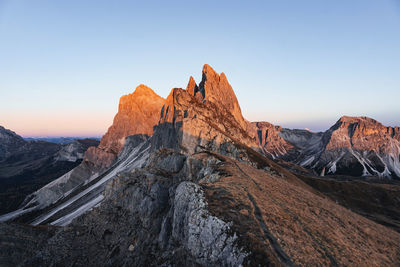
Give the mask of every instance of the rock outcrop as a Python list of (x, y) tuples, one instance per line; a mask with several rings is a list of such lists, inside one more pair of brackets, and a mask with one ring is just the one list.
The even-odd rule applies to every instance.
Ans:
[(273, 158), (277, 158), (284, 157), (292, 151), (295, 147), (278, 134), (282, 131), (282, 127), (273, 125), (273, 124), (266, 122), (252, 122), (251, 127), (255, 129), (256, 133), (256, 138), (260, 147), (265, 155)]
[[(388, 127), (368, 117), (355, 117), (343, 116), (329, 129), (324, 132), (315, 133), (305, 130), (299, 130), (283, 129), (278, 126), (274, 126), (264, 122), (262, 124), (267, 136), (265, 144), (260, 141), (260, 145), (266, 155), (271, 155), (314, 170), (319, 174), (335, 174), (357, 176), (372, 176), (394, 178), (400, 178), (400, 154), (399, 127)], [(260, 122), (255, 124), (260, 126)]]
[(154, 148), (167, 147), (177, 149), (181, 149), (187, 153), (191, 154), (199, 150), (207, 149), (240, 158), (242, 153), (233, 144), (239, 145), (240, 144), (257, 149), (257, 144), (254, 138), (247, 131), (248, 123), (244, 120), (236, 97), (224, 74), (218, 75), (210, 66), (204, 65), (202, 75), (202, 81), (198, 87), (191, 76), (186, 90), (178, 88), (174, 88), (166, 99), (166, 103), (161, 110), (161, 117), (159, 123), (156, 128), (152, 142)]
[(12, 131), (4, 128), (5, 127), (0, 126), (0, 161), (1, 161), (8, 157), (16, 152), (20, 151), (24, 145), (28, 144), (27, 143), (23, 138)]
[(81, 163), (85, 151), (91, 146), (98, 145), (98, 141), (93, 139), (86, 139), (76, 140), (68, 144), (62, 145), (50, 142), (33, 140), (27, 141), (13, 132), (0, 127), (0, 153), (2, 158), (0, 161), (0, 215), (18, 208), (27, 196), (73, 169)]
[(324, 142), (326, 142), (324, 151), (320, 157), (322, 159), (315, 163), (317, 168), (321, 169), (325, 167), (328, 173), (346, 174), (350, 173), (357, 176), (382, 176), (396, 178), (400, 178), (400, 144), (399, 140), (395, 138), (398, 131), (396, 128), (383, 126), (382, 124), (368, 117), (350, 117), (344, 116), (324, 134)]
[(165, 100), (159, 96), (151, 89), (141, 83), (132, 94), (124, 95), (120, 99), (118, 112), (114, 118), (113, 124), (102, 138), (98, 147), (93, 147), (88, 150), (85, 156), (85, 160), (91, 163), (97, 168), (102, 169), (109, 167), (113, 162), (121, 151), (125, 143), (125, 137), (133, 135), (140, 134), (152, 136), (153, 132), (153, 128), (157, 123), (159, 119), (161, 107), (164, 105)]
[(205, 64), (202, 71), (202, 80), (199, 85), (198, 90), (203, 97), (204, 101), (208, 101), (213, 103), (217, 105), (224, 106), (226, 110), (232, 114), (232, 115), (242, 128), (246, 128), (246, 123), (242, 115), (240, 107), (238, 101), (234, 92), (231, 86), (228, 81), (226, 76), (223, 72), (219, 75), (207, 64)]
[(91, 147), (99, 145), (99, 141), (92, 139), (79, 139), (70, 143), (63, 145), (61, 149), (57, 153), (55, 157), (56, 160), (61, 161), (77, 162), (78, 161), (83, 160), (85, 152), (87, 151), (89, 147)]
[(388, 154), (393, 152), (393, 140), (395, 136), (398, 136), (398, 127), (394, 128), (384, 126), (379, 122), (373, 119), (366, 117), (356, 117), (342, 116), (330, 129), (331, 133), (330, 139), (326, 147), (327, 150), (332, 150), (342, 148), (352, 148), (357, 150), (372, 151), (382, 154)]
[[(12, 261), (25, 266), (63, 266), (72, 261), (78, 266), (168, 266), (172, 265), (193, 266), (297, 266), (322, 265), (326, 266), (363, 265), (376, 265), (395, 266), (400, 260), (399, 255), (400, 233), (371, 221), (344, 208), (307, 187), (292, 183), (285, 175), (291, 175), (263, 157), (264, 168), (256, 168), (246, 163), (208, 151), (199, 152), (190, 156), (165, 148), (154, 152), (144, 167), (128, 172), (120, 172), (107, 186), (102, 204), (76, 219), (66, 227), (50, 231), (43, 227), (41, 236), (50, 235), (46, 242), (40, 241), (36, 253), (21, 251), (30, 257), (18, 258), (18, 252), (14, 252)], [(9, 242), (2, 242), (2, 251), (10, 251), (11, 247), (20, 246), (21, 239), (31, 238), (27, 231), (19, 226), (11, 231), (25, 231), (25, 235), (20, 234), (17, 240), (8, 238)], [(0, 234), (9, 231), (9, 227), (0, 224)]]
[[(89, 147), (85, 153), (83, 162), (78, 166), (69, 172), (60, 174), (58, 179), (44, 186), (27, 197), (24, 202), (24, 206), (17, 211), (16, 215), (21, 216), (29, 211), (47, 208), (52, 205), (71, 194), (75, 193), (92, 181), (98, 182), (104, 176), (108, 177), (107, 172), (118, 159), (129, 136), (137, 136), (131, 140), (139, 139), (142, 142), (153, 134), (153, 128), (158, 122), (161, 108), (165, 101), (151, 89), (144, 85), (139, 85), (133, 93), (121, 97), (118, 111), (111, 126), (101, 140), (98, 146)], [(104, 190), (105, 179), (99, 188)], [(95, 201), (90, 196), (86, 201)], [(125, 154), (120, 161), (129, 157)], [(39, 217), (36, 221), (43, 221)], [(64, 157), (62, 152), (59, 157)], [(138, 142), (132, 142), (136, 146)], [(13, 214), (10, 218), (14, 218)]]
[[(278, 156), (308, 143), (309, 138), (328, 144), (330, 139), (323, 134), (306, 134), (301, 131), (293, 133), (266, 123), (251, 124), (243, 119), (236, 97), (224, 74), (219, 75), (207, 65), (204, 65), (202, 81), (198, 87), (191, 77), (186, 89), (173, 88), (161, 109), (154, 132), (138, 134), (138, 128), (132, 132), (111, 128), (100, 149), (116, 156), (111, 165), (98, 174), (79, 178), (78, 170), (85, 166), (90, 169), (89, 160), (73, 171), (73, 176), (60, 178), (41, 192), (20, 212), (26, 212), (15, 220), (26, 223), (62, 226), (58, 228), (38, 227), (31, 233), (19, 225), (10, 228), (18, 235), (18, 239), (1, 239), (11, 224), (0, 224), (0, 252), (0, 259), (14, 247), (20, 248), (23, 239), (31, 240), (40, 236), (36, 251), (17, 251), (5, 262), (25, 266), (64, 266), (72, 263), (77, 266), (326, 266), (397, 266), (400, 261), (400, 234), (394, 230), (353, 212), (334, 202), (342, 196), (337, 194), (334, 201), (305, 183), (307, 175), (293, 173), (259, 152), (279, 149), (280, 153), (268, 155)], [(41, 209), (28, 211), (39, 203), (50, 204)], [(114, 124), (126, 127), (119, 115)], [(80, 182), (71, 186), (74, 179)], [(390, 135), (396, 136), (394, 129)], [(298, 146), (292, 144), (296, 139)]]

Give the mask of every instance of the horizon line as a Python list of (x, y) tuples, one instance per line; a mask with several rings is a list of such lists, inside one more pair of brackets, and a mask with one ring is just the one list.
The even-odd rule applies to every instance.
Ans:
[(104, 134), (100, 135), (19, 135), (23, 138), (101, 138)]

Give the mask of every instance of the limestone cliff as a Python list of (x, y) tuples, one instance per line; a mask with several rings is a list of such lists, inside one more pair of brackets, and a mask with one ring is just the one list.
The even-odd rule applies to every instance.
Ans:
[(191, 76), (186, 90), (178, 88), (174, 88), (169, 95), (161, 111), (161, 115), (159, 123), (155, 131), (152, 141), (155, 148), (165, 146), (173, 148), (183, 149), (190, 154), (200, 150), (208, 149), (226, 154), (235, 154), (235, 158), (240, 156), (236, 145), (245, 145), (257, 149), (257, 144), (254, 137), (247, 132), (247, 122), (243, 119), (237, 99), (224, 74), (218, 75), (210, 66), (204, 65), (202, 75), (202, 81), (198, 87)]
[(273, 158), (277, 158), (282, 157), (289, 153), (295, 147), (288, 142), (279, 135), (283, 127), (273, 125), (273, 124), (266, 122), (251, 122), (251, 126), (256, 132), (256, 137), (260, 147), (266, 156), (270, 156)]
[(158, 123), (161, 108), (164, 104), (165, 100), (159, 96), (151, 89), (141, 83), (132, 94), (125, 95), (120, 98), (118, 113), (115, 115), (113, 123), (101, 140), (99, 146), (90, 148), (86, 153), (85, 160), (102, 169), (110, 166), (122, 149), (125, 143), (125, 138), (130, 135), (141, 134), (149, 136), (152, 136), (153, 132), (153, 127)]
[[(370, 202), (371, 198), (352, 199), (353, 195), (360, 196), (377, 187), (368, 186), (361, 192), (359, 185), (348, 186), (351, 182), (344, 183), (332, 198), (310, 186), (314, 177), (306, 173), (299, 176), (256, 151), (279, 151), (276, 156), (292, 150), (317, 152), (331, 141), (329, 133), (314, 133), (299, 130), (290, 132), (267, 123), (249, 123), (243, 119), (236, 97), (226, 78), (205, 65), (201, 82), (198, 86), (191, 77), (186, 89), (173, 89), (160, 110), (154, 131), (143, 132), (151, 123), (138, 126), (131, 131), (125, 130), (126, 123), (143, 122), (141, 118), (131, 119), (145, 114), (126, 112), (122, 107), (107, 135), (98, 149), (117, 156), (112, 165), (99, 174), (94, 174), (88, 161), (38, 194), (25, 208), (9, 215), (8, 220), (20, 214), (19, 222), (61, 226), (56, 228), (46, 226), (27, 228), (20, 224), (0, 224), (0, 260), (11, 266), (63, 266), (73, 264), (78, 266), (397, 266), (400, 261), (400, 234), (387, 226), (386, 211), (391, 211), (392, 223), (400, 225), (397, 221), (400, 186), (379, 187), (383, 197), (373, 200), (375, 205), (382, 200), (390, 205), (384, 212), (380, 211), (381, 205), (355, 209), (359, 214), (353, 213), (353, 208)], [(340, 194), (354, 187), (358, 190), (353, 194)], [(92, 174), (86, 175), (82, 166), (86, 166)], [(348, 209), (337, 203), (346, 201)], [(397, 136), (394, 128), (389, 136)], [(318, 182), (317, 189), (325, 184)]]
[[(379, 122), (373, 119), (366, 117), (356, 117), (342, 116), (331, 128), (324, 132), (316, 133), (304, 130), (299, 130), (283, 129), (279, 127), (269, 127), (271, 135), (275, 138), (269, 138), (267, 145), (261, 144), (264, 147), (268, 147), (268, 152), (277, 154), (282, 158), (293, 162), (302, 166), (316, 170), (318, 174), (336, 174), (358, 176), (374, 176), (394, 178), (400, 177), (400, 152), (399, 127), (384, 126)], [(286, 152), (281, 154), (282, 148), (291, 148)]]

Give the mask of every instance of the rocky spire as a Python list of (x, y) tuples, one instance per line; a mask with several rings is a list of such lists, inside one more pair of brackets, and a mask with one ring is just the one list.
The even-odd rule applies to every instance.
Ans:
[(240, 144), (257, 149), (257, 144), (255, 141), (254, 134), (249, 134), (247, 127), (248, 123), (243, 119), (238, 102), (235, 95), (224, 74), (218, 75), (208, 64), (203, 67), (203, 73), (202, 81), (198, 88), (191, 76), (186, 90), (179, 88), (174, 88), (166, 99), (165, 104), (161, 110), (160, 119), (159, 123), (156, 127), (155, 132), (151, 140), (153, 148), (166, 147), (176, 149), (182, 149), (187, 153), (193, 153), (200, 149), (206, 148), (212, 150), (230, 154), (235, 157), (239, 155), (228, 151), (238, 151), (234, 144)]
[(198, 87), (193, 77), (191, 75), (187, 86), (186, 89), (191, 95), (195, 96), (196, 92), (198, 91)]
[(207, 64), (204, 64), (202, 72), (202, 80), (199, 86), (199, 91), (202, 95), (205, 101), (209, 101), (215, 104), (224, 106), (233, 116), (242, 127), (247, 128), (246, 123), (242, 115), (240, 107), (237, 99), (235, 94), (224, 73), (219, 74)]

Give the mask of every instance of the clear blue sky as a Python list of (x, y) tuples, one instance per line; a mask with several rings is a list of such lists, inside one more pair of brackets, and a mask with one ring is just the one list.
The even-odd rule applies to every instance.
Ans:
[(165, 98), (173, 87), (185, 87), (191, 74), (199, 83), (203, 64), (208, 63), (218, 72), (225, 72), (237, 95), (244, 115), (248, 120), (265, 120), (288, 127), (307, 128), (324, 131), (342, 115), (364, 115), (372, 117), (388, 125), (400, 125), (400, 1), (392, 0), (278, 1), (80, 1), (0, 0), (0, 124), (24, 135), (100, 135), (105, 132), (117, 110), (119, 97), (132, 92), (138, 84), (145, 83)]

